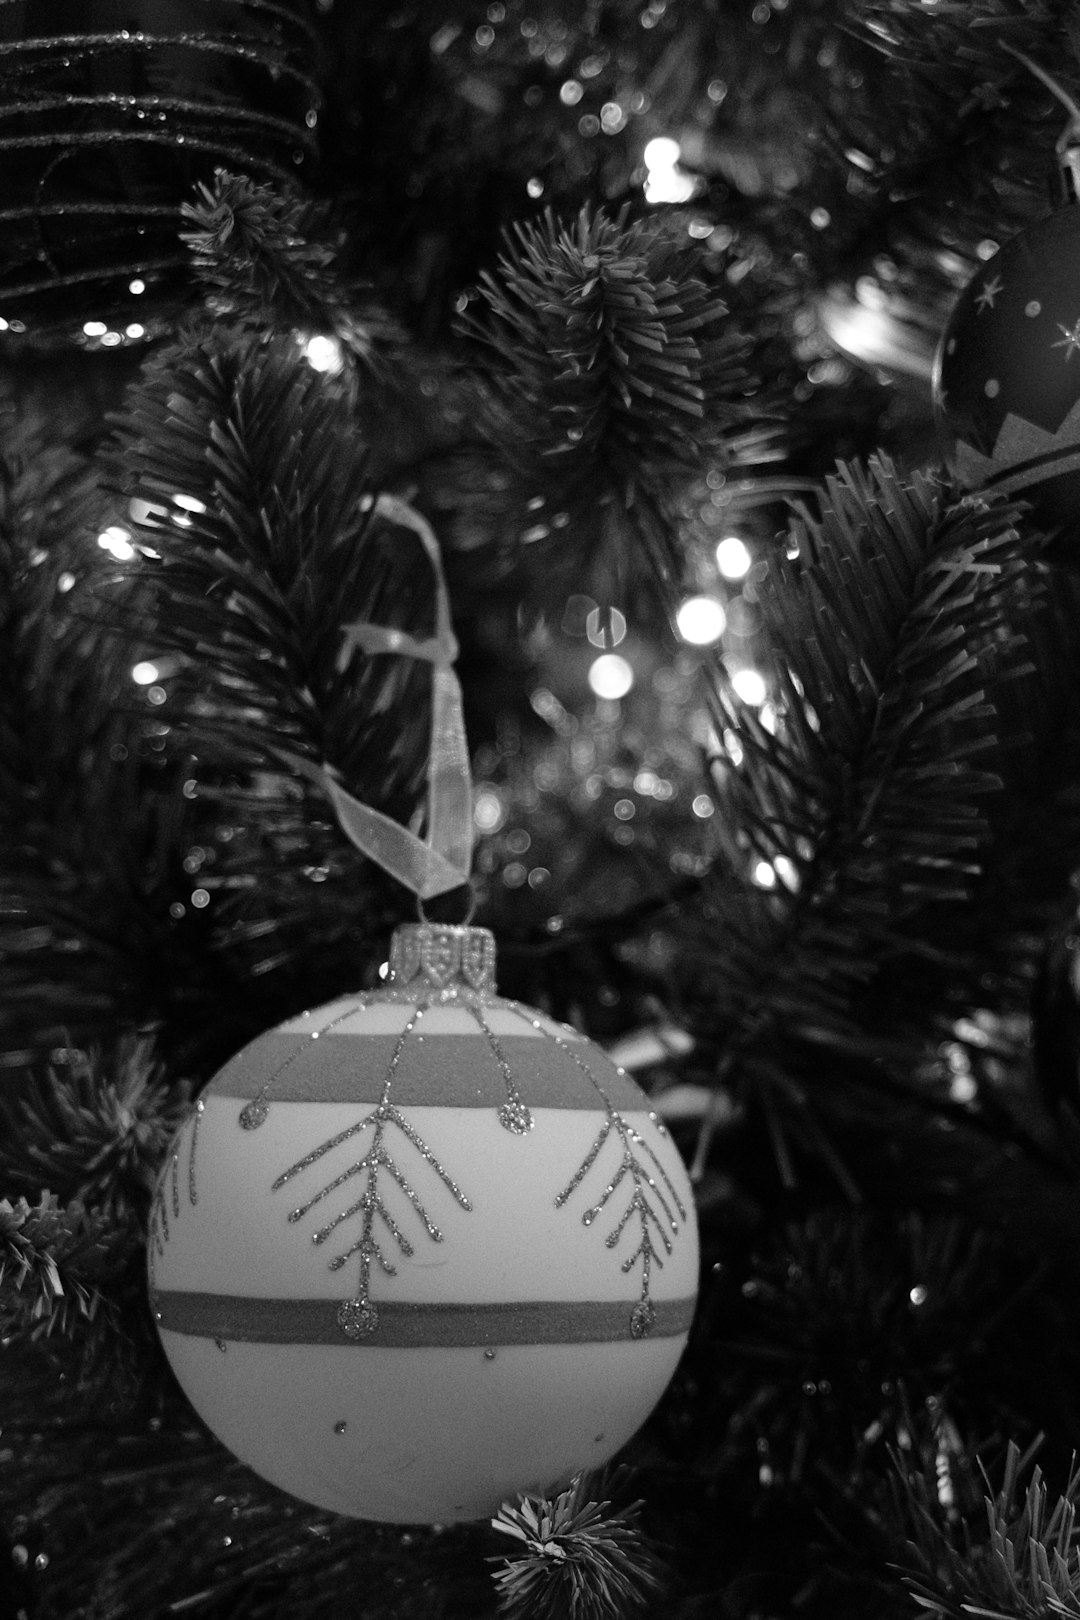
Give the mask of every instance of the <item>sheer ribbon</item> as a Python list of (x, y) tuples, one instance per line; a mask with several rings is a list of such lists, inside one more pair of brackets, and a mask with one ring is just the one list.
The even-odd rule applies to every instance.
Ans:
[(468, 883), (471, 872), (473, 841), (472, 783), (460, 684), (453, 668), (458, 649), (452, 628), (449, 601), (438, 543), (430, 526), (422, 516), (398, 497), (381, 495), (375, 510), (389, 521), (415, 532), (431, 565), (435, 580), (436, 618), (434, 635), (422, 640), (400, 630), (363, 621), (344, 626), (337, 668), (344, 669), (357, 649), (366, 654), (395, 654), (425, 661), (432, 665), (432, 699), (427, 785), (426, 832), (423, 838), (388, 816), (362, 803), (343, 788), (330, 768), (291, 757), (291, 761), (324, 790), (333, 806), (341, 828), (356, 847), (424, 901)]

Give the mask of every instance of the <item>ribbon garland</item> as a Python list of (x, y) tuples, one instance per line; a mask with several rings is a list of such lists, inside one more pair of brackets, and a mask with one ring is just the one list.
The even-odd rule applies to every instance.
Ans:
[(336, 667), (344, 671), (355, 652), (409, 656), (432, 664), (432, 701), (427, 783), (426, 835), (424, 839), (386, 815), (362, 803), (341, 786), (331, 768), (290, 756), (290, 762), (317, 784), (330, 799), (340, 826), (353, 845), (424, 901), (468, 883), (471, 874), (473, 843), (472, 783), (460, 684), (452, 666), (459, 650), (452, 629), (448, 594), (438, 542), (428, 522), (402, 499), (383, 494), (376, 499), (375, 511), (391, 522), (412, 530), (419, 538), (435, 575), (435, 635), (422, 641), (401, 630), (362, 621), (345, 626)]

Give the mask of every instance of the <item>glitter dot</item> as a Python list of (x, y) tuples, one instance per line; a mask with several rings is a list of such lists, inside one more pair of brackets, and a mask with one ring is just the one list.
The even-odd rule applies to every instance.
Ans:
[(243, 1130), (250, 1131), (259, 1128), (265, 1121), (269, 1113), (269, 1106), (263, 1097), (259, 1096), (244, 1106), (238, 1117), (238, 1122)]
[(375, 1305), (364, 1299), (343, 1301), (337, 1313), (337, 1321), (343, 1333), (350, 1339), (367, 1338), (377, 1330), (379, 1323), (378, 1309)]
[(334, 1433), (338, 1435), (344, 1434), (347, 1428), (347, 1424), (345, 1420), (339, 1420), (334, 1425)]
[(1042, 306), (1038, 300), (1031, 300), (1026, 304), (1024, 314), (1030, 318), (1038, 316), (1041, 312)]
[(646, 1299), (639, 1302), (631, 1313), (630, 1328), (632, 1338), (640, 1339), (648, 1336), (654, 1326), (656, 1315), (656, 1310), (651, 1300)]
[(984, 392), (988, 398), (996, 398), (1000, 391), (1000, 382), (996, 379), (990, 378), (984, 386)]
[(495, 1359), (497, 1353), (494, 1349), (488, 1348), (483, 1351), (484, 1359), (490, 1361)]

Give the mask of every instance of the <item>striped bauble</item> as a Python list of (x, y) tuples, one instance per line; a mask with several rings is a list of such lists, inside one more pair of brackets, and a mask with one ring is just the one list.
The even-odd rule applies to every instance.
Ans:
[(699, 1253), (690, 1185), (678, 1152), (638, 1085), (580, 1033), (494, 993), (494, 937), (485, 929), (424, 924), (401, 927), (394, 936), (386, 988), (348, 996), (290, 1020), (246, 1046), (212, 1081), (176, 1140), (159, 1180), (149, 1232), (151, 1304), (168, 1358), (192, 1403), (220, 1439), (260, 1474), (305, 1501), (357, 1517), (400, 1522), (445, 1522), (486, 1516), (519, 1491), (545, 1489), (610, 1458), (645, 1420), (667, 1386), (686, 1340), (694, 1305)]

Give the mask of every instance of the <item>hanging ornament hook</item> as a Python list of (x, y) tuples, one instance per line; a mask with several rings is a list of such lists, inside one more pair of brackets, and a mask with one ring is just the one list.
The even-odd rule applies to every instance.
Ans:
[(1052, 94), (1066, 108), (1069, 118), (1055, 146), (1064, 192), (1064, 200), (1071, 203), (1080, 200), (1080, 104), (1044, 69), (1025, 54), (1007, 43), (1003, 48), (1020, 61)]

